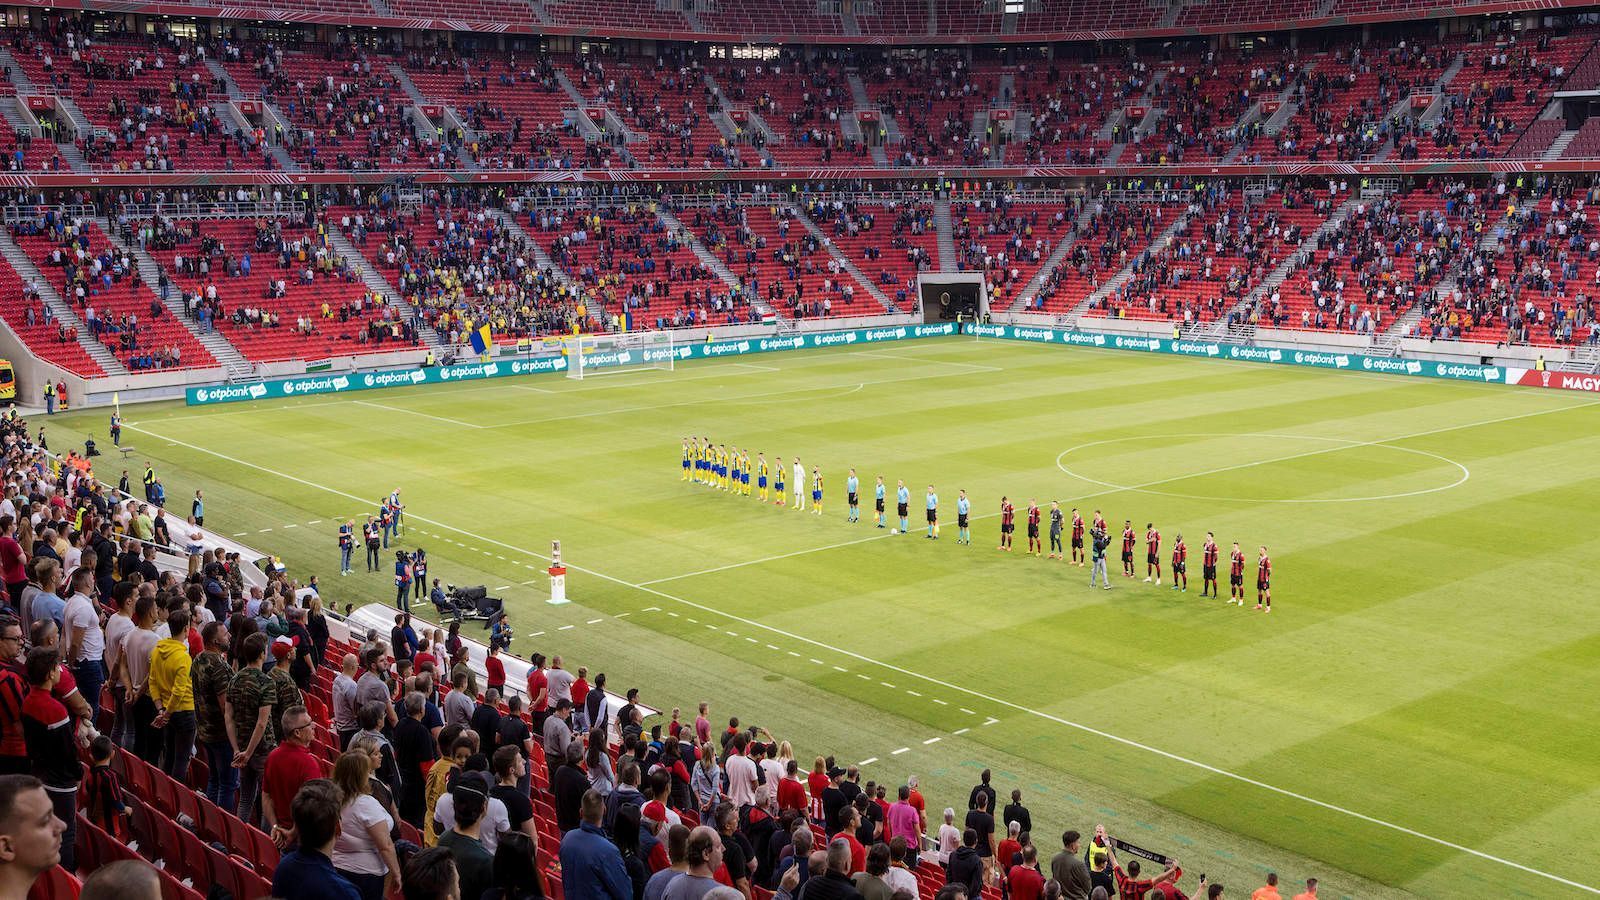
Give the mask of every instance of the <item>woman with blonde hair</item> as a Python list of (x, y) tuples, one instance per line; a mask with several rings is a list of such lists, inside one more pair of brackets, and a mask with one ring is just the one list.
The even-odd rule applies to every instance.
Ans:
[(824, 814), (821, 798), (823, 793), (832, 783), (827, 773), (827, 760), (822, 756), (816, 756), (813, 767), (807, 778), (807, 787), (810, 799), (810, 814), (814, 821), (821, 821)]
[(356, 887), (363, 900), (381, 900), (400, 888), (400, 865), (390, 833), (394, 823), (390, 815), (371, 793), (372, 755), (367, 750), (353, 749), (341, 755), (334, 767), (331, 779), (342, 793), (340, 830), (331, 855), (332, 864), (338, 873)]

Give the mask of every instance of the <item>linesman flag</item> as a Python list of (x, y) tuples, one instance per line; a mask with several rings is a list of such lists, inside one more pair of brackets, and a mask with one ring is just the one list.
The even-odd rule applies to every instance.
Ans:
[(493, 341), (492, 327), (487, 323), (472, 330), (469, 335), (470, 344), (476, 354), (486, 355)]

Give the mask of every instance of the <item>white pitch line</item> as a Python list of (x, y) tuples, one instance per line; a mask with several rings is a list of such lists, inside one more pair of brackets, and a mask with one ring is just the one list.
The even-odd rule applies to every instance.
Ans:
[(308, 526), (321, 524), (322, 520), (313, 520), (306, 523)]
[(597, 624), (604, 620), (600, 618), (593, 619), (587, 620), (586, 624), (592, 625)]
[(413, 410), (390, 406), (380, 403), (356, 399), (349, 401), (355, 404), (384, 410), (404, 415), (408, 417), (421, 417), (461, 427), (476, 429), (483, 429), (487, 426), (441, 416), (434, 415)]
[(563, 631), (573, 629), (576, 625), (569, 624), (567, 625), (560, 626), (559, 630)]
[(936, 736), (922, 741), (923, 745), (930, 745), (938, 742), (943, 739), (940, 737)]
[(281, 526), (285, 529), (298, 527), (298, 525), (292, 523), (287, 525)]
[(859, 767), (863, 767), (869, 765), (878, 761), (878, 757), (871, 757), (861, 761), (856, 765)]
[(896, 750), (892, 751), (891, 755), (899, 755), (910, 751), (910, 747), (903, 747)]
[(952, 733), (955, 735), (962, 735), (968, 733), (971, 729), (965, 727), (956, 730)]
[(936, 698), (930, 698), (934, 704), (945, 706), (949, 705), (946, 701)]
[[(1313, 797), (1091, 726), (880, 660), (670, 594), (663, 591), (580, 566), (570, 565), (571, 569), (675, 603), (728, 618), (751, 627), (817, 647), (1001, 706), (1253, 787), (1551, 881), (1599, 896), (1600, 887), (1592, 886), (1339, 805)], [(173, 440), (185, 448), (365, 504), (369, 499), (228, 455), (206, 447)], [(548, 556), (476, 534), (453, 525), (412, 514), (410, 518), (511, 550), (528, 557), (551, 561)], [(1600, 405), (1597, 400), (1429, 432), (1436, 433)], [(130, 424), (130, 429), (164, 441), (168, 437)]]

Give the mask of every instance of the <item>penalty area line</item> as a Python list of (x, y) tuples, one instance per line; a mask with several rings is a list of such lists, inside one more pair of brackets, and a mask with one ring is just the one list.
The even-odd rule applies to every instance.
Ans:
[[(1342, 806), (1325, 801), (1117, 734), (919, 672), (668, 593), (662, 590), (568, 563), (570, 569), (665, 600), (846, 657), (1022, 713), (1252, 787), (1550, 881), (1599, 896), (1600, 887), (1592, 886)], [(362, 503), (371, 503), (369, 499), (207, 448), (173, 439), (141, 427), (127, 426), (132, 430), (175, 443), (203, 454)], [(410, 512), (406, 513), (409, 518), (529, 557), (549, 561), (550, 557)], [(1546, 411), (1555, 412), (1600, 404), (1600, 400)]]

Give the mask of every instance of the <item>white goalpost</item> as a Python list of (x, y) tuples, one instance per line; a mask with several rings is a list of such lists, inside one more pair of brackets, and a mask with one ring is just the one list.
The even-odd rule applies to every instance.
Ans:
[(628, 372), (646, 369), (673, 370), (676, 357), (676, 350), (672, 333), (663, 331), (612, 334), (585, 334), (566, 338), (564, 349), (567, 361), (566, 373), (568, 378), (581, 379), (596, 375)]

